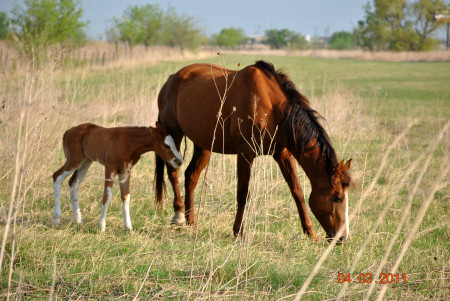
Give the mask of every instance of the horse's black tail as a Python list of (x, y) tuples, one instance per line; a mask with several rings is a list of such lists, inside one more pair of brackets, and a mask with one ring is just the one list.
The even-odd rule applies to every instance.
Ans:
[(155, 153), (155, 159), (156, 163), (155, 170), (155, 179), (156, 201), (158, 209), (158, 210), (162, 210), (163, 206), (163, 190), (165, 190), (164, 175), (164, 171), (165, 163), (161, 157)]

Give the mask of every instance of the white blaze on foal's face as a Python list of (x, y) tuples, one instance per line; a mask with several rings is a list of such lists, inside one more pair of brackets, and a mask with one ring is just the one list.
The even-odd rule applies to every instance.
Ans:
[[(167, 146), (169, 146), (172, 152), (172, 153), (176, 156), (171, 159), (168, 162), (172, 167), (177, 168), (181, 165), (181, 163), (183, 160), (181, 156), (178, 152), (176, 148), (175, 143), (173, 139), (169, 134), (165, 139), (164, 142)], [(175, 162), (177, 161), (181, 162), (179, 163)]]

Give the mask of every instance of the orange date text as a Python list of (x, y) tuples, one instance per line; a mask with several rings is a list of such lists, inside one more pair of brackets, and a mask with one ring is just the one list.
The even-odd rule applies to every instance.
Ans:
[(401, 283), (406, 284), (406, 274), (379, 273), (378, 278), (379, 279), (375, 279), (371, 273), (361, 273), (357, 276), (352, 277), (349, 273), (345, 274), (343, 273), (339, 273), (337, 279), (339, 284), (343, 284), (344, 282), (353, 283), (351, 282), (366, 283), (371, 283), (374, 281), (378, 282), (381, 284), (390, 284), (394, 283), (399, 284)]

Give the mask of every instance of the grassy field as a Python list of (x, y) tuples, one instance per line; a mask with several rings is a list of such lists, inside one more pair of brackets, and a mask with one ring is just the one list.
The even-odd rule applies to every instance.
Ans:
[[(253, 168), (245, 225), (246, 237), (243, 241), (233, 239), (232, 232), (235, 211), (236, 173), (234, 156), (213, 155), (207, 175), (202, 174), (196, 193), (197, 227), (170, 227), (172, 192), (166, 198), (163, 212), (159, 214), (155, 208), (153, 183), (154, 155), (146, 154), (134, 169), (131, 178), (131, 215), (134, 231), (130, 234), (123, 230), (120, 196), (117, 182), (114, 187), (113, 201), (108, 212), (106, 233), (100, 234), (97, 230), (103, 191), (103, 167), (93, 164), (80, 190), (80, 202), (84, 223), (80, 228), (73, 223), (67, 182), (63, 185), (61, 226), (52, 226), (53, 196), (51, 174), (65, 162), (61, 142), (65, 130), (84, 121), (106, 126), (133, 125), (153, 125), (157, 115), (156, 95), (168, 75), (195, 60), (161, 62), (150, 66), (121, 67), (90, 70), (49, 67), (0, 77), (0, 228), (5, 249), (0, 272), (0, 299), (23, 299), (45, 298), (56, 299), (210, 299), (292, 299), (300, 297), (306, 300), (369, 299), (383, 298), (405, 300), (444, 300), (450, 295), (450, 250), (448, 164), (450, 105), (450, 63), (410, 62), (384, 62), (280, 56), (229, 55), (201, 59), (196, 61), (224, 64), (231, 69), (241, 68), (259, 59), (264, 59), (285, 70), (313, 105), (328, 121), (327, 127), (339, 159), (353, 158), (351, 172), (355, 183), (350, 195), (351, 239), (340, 246), (330, 247), (324, 238), (325, 233), (310, 212), (315, 229), (322, 240), (314, 242), (303, 235), (295, 204), (276, 164), (271, 157), (258, 157)], [(379, 284), (381, 273), (399, 274), (399, 283)], [(302, 170), (297, 168), (307, 198), (310, 192), (309, 182)], [(183, 187), (183, 173), (192, 152), (192, 146), (188, 144), (180, 178)], [(351, 276), (351, 282), (339, 283), (339, 273)], [(3, 235), (8, 224), (8, 236)]]

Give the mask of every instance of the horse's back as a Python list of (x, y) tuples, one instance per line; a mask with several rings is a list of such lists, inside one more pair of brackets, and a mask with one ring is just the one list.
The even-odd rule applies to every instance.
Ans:
[[(245, 143), (242, 136), (251, 132), (251, 127), (255, 125), (261, 130), (269, 126), (272, 133), (276, 122), (272, 113), (273, 102), (281, 102), (284, 98), (276, 82), (256, 66), (249, 66), (239, 71), (228, 70), (223, 67), (207, 64), (193, 64), (183, 68), (175, 74), (171, 75), (161, 90), (158, 101), (161, 122), (170, 128), (177, 127), (195, 143), (203, 148), (210, 149), (213, 136), (225, 144), (214, 148), (216, 152), (236, 153), (236, 146), (240, 143)], [(216, 129), (217, 119), (222, 119), (221, 126)], [(218, 116), (222, 101), (224, 101), (220, 116)]]

